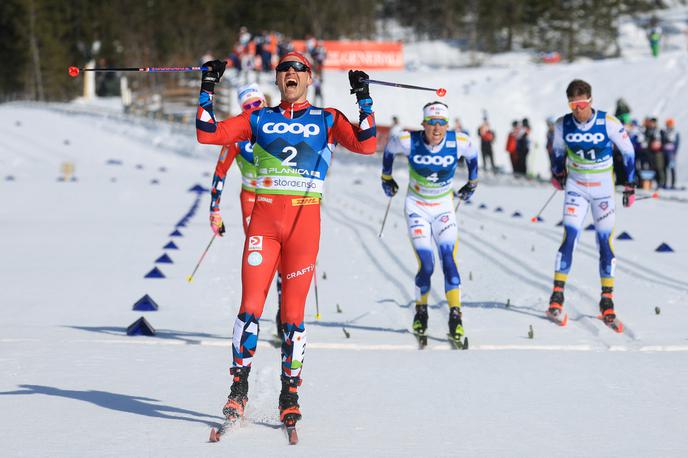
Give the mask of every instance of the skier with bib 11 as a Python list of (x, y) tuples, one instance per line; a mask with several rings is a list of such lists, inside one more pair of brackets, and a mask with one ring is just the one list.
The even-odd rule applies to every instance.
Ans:
[(454, 194), (452, 184), (459, 157), (465, 157), (468, 169), (468, 181), (457, 193), (460, 200), (469, 200), (477, 186), (478, 174), (477, 149), (466, 133), (448, 130), (449, 114), (447, 105), (441, 102), (430, 102), (423, 107), (423, 130), (411, 132), (405, 131), (391, 137), (385, 148), (383, 159), (382, 188), (387, 196), (392, 197), (398, 192), (398, 186), (392, 176), (394, 156), (399, 153), (408, 156), (409, 172), (409, 184), (405, 205), (408, 233), (418, 261), (418, 271), (415, 278), (416, 302), (416, 312), (413, 323), (413, 330), (420, 337), (424, 337), (428, 322), (427, 302), (430, 289), (430, 281), (434, 268), (433, 241), (437, 248), (444, 275), (445, 294), (449, 307), (449, 337), (458, 344), (463, 345), (464, 333), (461, 310), (460, 277), (457, 267), (456, 254), (458, 243), (457, 227), (453, 201)]
[(205, 64), (210, 69), (203, 72), (196, 124), (198, 141), (202, 143), (224, 145), (239, 141), (252, 141), (256, 171), (256, 199), (247, 233), (242, 260), (242, 294), (241, 305), (234, 327), (232, 347), (233, 362), (230, 371), (233, 381), (223, 413), (230, 422), (242, 417), (248, 400), (248, 378), (257, 344), (259, 324), (269, 286), (278, 267), (283, 276), (281, 314), (283, 339), (281, 380), (282, 388), (279, 398), (280, 419), (288, 428), (301, 418), (297, 390), (301, 383), (301, 373), (306, 342), (304, 319), (305, 301), (312, 279), (319, 246), (320, 226), (320, 202), (325, 178), (336, 143), (360, 154), (374, 154), (376, 147), (376, 127), (367, 83), (362, 82), (369, 77), (361, 71), (349, 71), (351, 93), (356, 95), (360, 116), (360, 126), (353, 125), (338, 109), (312, 107), (306, 98), (308, 87), (312, 84), (311, 65), (302, 54), (291, 52), (281, 58), (276, 68), (276, 83), (282, 99), (279, 105), (260, 109), (218, 122), (213, 113), (213, 91), (225, 68), (224, 62), (212, 61)]
[(599, 305), (602, 320), (616, 331), (621, 332), (623, 328), (620, 322), (616, 320), (613, 298), (615, 259), (612, 243), (615, 215), (613, 164), (613, 143), (623, 155), (625, 174), (622, 206), (629, 207), (635, 202), (635, 151), (623, 124), (613, 115), (592, 108), (592, 88), (587, 82), (576, 79), (567, 86), (566, 93), (571, 112), (556, 120), (553, 144), (552, 183), (556, 189), (565, 191), (563, 214), (564, 237), (556, 258), (553, 291), (549, 301), (548, 316), (561, 325), (566, 325), (568, 316), (564, 311), (564, 289), (572, 263), (573, 252), (584, 220), (589, 210), (592, 214), (599, 251), (599, 272), (601, 283), (601, 297)]

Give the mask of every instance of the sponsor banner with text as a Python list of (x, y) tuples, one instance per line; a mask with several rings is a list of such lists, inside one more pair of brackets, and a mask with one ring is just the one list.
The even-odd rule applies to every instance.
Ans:
[[(323, 42), (328, 54), (324, 63), (324, 69), (349, 69), (372, 70), (396, 70), (403, 69), (403, 44), (399, 42), (353, 41), (327, 41)], [(293, 40), (293, 44), (296, 51), (305, 52), (306, 48), (304, 40)]]

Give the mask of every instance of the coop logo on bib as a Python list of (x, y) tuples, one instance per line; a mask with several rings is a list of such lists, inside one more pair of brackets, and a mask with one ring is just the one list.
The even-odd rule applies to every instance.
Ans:
[(454, 163), (455, 159), (454, 156), (440, 156), (418, 155), (413, 155), (413, 161), (415, 164), (426, 165), (434, 165), (446, 167)]
[(590, 142), (596, 144), (602, 142), (605, 138), (603, 134), (598, 132), (593, 134), (588, 132), (586, 133), (570, 133), (566, 134), (565, 139), (568, 142)]
[(268, 122), (263, 125), (263, 132), (270, 134), (272, 133), (283, 134), (288, 132), (294, 134), (303, 134), (307, 138), (313, 135), (318, 135), (320, 132), (320, 127), (316, 124), (306, 124), (294, 123), (290, 124), (284, 123), (278, 123)]

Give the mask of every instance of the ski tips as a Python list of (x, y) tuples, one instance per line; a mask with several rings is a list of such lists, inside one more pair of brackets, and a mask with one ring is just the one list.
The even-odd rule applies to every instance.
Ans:
[(210, 432), (209, 442), (217, 442), (220, 440), (220, 436), (216, 430), (215, 428), (212, 428)]

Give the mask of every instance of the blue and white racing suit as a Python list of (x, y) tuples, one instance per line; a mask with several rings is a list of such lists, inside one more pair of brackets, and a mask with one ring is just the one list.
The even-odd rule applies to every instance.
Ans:
[(565, 199), (563, 211), (564, 237), (556, 258), (555, 267), (555, 280), (566, 282), (572, 263), (573, 252), (584, 220), (589, 210), (591, 210), (597, 237), (597, 243), (599, 250), (599, 273), (603, 287), (613, 287), (615, 260), (612, 242), (615, 218), (613, 163), (613, 143), (623, 155), (628, 182), (633, 182), (635, 175), (635, 153), (628, 135), (620, 121), (615, 117), (602, 111), (593, 111), (591, 118), (583, 123), (577, 121), (571, 113), (558, 119), (555, 125), (553, 152), (554, 159), (552, 169), (554, 174), (561, 174), (566, 167), (567, 176), (565, 188)]
[(458, 244), (458, 234), (453, 202), (453, 191), (452, 184), (458, 160), (461, 156), (465, 157), (469, 172), (469, 180), (477, 182), (478, 174), (477, 149), (468, 136), (462, 133), (448, 131), (443, 141), (434, 147), (425, 143), (423, 131), (409, 132), (404, 131), (391, 137), (385, 149), (383, 159), (383, 175), (391, 175), (395, 153), (408, 156), (409, 170), (409, 181), (408, 192), (405, 203), (408, 231), (418, 262), (418, 272), (415, 278), (416, 300), (418, 304), (426, 304), (431, 285), (430, 280), (434, 269), (433, 240), (437, 247), (442, 265), (445, 281), (445, 294), (450, 307), (457, 307), (461, 305), (460, 290), (461, 281), (457, 266), (456, 255)]

